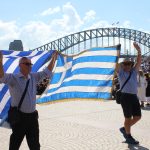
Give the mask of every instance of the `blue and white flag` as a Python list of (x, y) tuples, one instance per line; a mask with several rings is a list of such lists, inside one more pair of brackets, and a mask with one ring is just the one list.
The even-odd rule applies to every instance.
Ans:
[[(19, 60), (22, 57), (26, 57), (30, 58), (33, 64), (32, 71), (32, 72), (36, 72), (42, 69), (44, 64), (48, 61), (51, 56), (51, 55), (53, 51), (22, 51), (24, 52), (16, 51), (10, 51), (2, 50), (3, 56), (3, 61), (4, 71), (7, 73), (18, 73), (19, 71), (19, 66), (18, 68)], [(7, 117), (7, 113), (9, 109), (10, 105), (10, 101), (11, 99), (10, 94), (8, 88), (8, 86), (4, 84), (0, 84), (0, 127)]]
[(62, 55), (60, 54), (58, 58), (56, 67), (53, 76), (47, 89), (44, 93), (37, 101), (37, 103), (43, 103), (67, 99), (84, 99), (109, 99), (111, 95), (111, 92), (114, 74), (120, 51), (120, 45), (114, 47), (100, 48), (92, 48), (81, 53), (75, 56), (68, 56)]

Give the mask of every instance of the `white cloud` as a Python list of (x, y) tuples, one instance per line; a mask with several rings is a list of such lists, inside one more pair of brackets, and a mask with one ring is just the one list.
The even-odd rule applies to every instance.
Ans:
[(36, 48), (37, 47), (41, 45), (45, 44), (45, 42), (49, 42), (46, 40), (50, 39), (51, 35), (51, 31), (49, 25), (46, 24), (42, 22), (29, 22), (29, 23), (22, 27), (20, 34), (20, 38), (23, 39), (23, 43), (26, 45), (24, 45), (27, 49), (32, 48), (33, 48), (33, 44)]
[(39, 14), (42, 16), (46, 16), (54, 14), (60, 12), (60, 10), (61, 10), (59, 6), (58, 6), (54, 8), (50, 8), (46, 10)]
[(80, 16), (76, 10), (71, 4), (72, 3), (67, 2), (69, 3), (66, 3), (63, 7), (63, 15), (64, 13), (63, 18), (64, 19), (67, 26), (65, 27), (69, 28), (69, 30), (75, 31), (79, 29), (83, 24), (83, 22)]
[[(4, 35), (2, 35), (0, 34), (0, 49), (2, 49), (4, 47), (8, 47), (9, 43), (14, 40), (15, 39), (21, 39), (23, 43), (24, 49), (26, 50), (35, 48), (51, 41), (63, 36), (79, 31), (83, 23), (82, 20), (76, 10), (72, 5), (71, 3), (66, 3), (66, 4), (62, 6), (62, 14), (60, 18), (54, 19), (52, 20), (48, 23), (46, 23), (42, 21), (32, 21), (28, 22), (21, 27), (17, 26), (16, 23), (8, 23), (10, 22), (3, 24), (4, 29), (0, 30), (4, 32), (6, 30), (5, 40), (5, 44), (1, 44), (2, 43), (2, 37), (4, 40)], [(60, 10), (60, 8), (59, 7), (55, 7), (58, 8), (54, 10)], [(42, 14), (44, 15), (48, 14), (48, 10), (46, 14), (46, 12)], [(11, 37), (6, 37), (6, 35), (8, 35)], [(7, 24), (8, 24), (8, 26), (4, 25)], [(11, 32), (9, 31), (11, 28)], [(8, 34), (11, 33), (10, 35)]]
[(103, 21), (98, 21), (94, 23), (89, 27), (87, 27), (87, 29), (91, 29), (100, 28), (112, 27), (111, 26), (108, 21), (102, 20)]
[(124, 21), (122, 25), (119, 27), (126, 28), (133, 28), (130, 21), (129, 20), (125, 20), (127, 21)]
[(95, 20), (96, 16), (96, 12), (93, 10), (89, 10), (91, 11), (86, 12), (85, 17), (82, 19), (87, 22)]
[(113, 24), (108, 22), (109, 21), (104, 20), (100, 20), (93, 23), (93, 24), (85, 28), (85, 29), (89, 29), (102, 28), (114, 27), (123, 28), (128, 28), (132, 29), (135, 27), (132, 26), (130, 21), (128, 20), (127, 20), (122, 23), (118, 22), (114, 23)]
[[(42, 12), (41, 15), (46, 16), (47, 18), (47, 22), (42, 21), (42, 20), (38, 21), (34, 21), (26, 22), (27, 23), (22, 26), (18, 26), (17, 22), (13, 21), (8, 22), (0, 21), (0, 49), (8, 48), (10, 42), (11, 42), (16, 39), (18, 39), (22, 40), (25, 51), (26, 50), (35, 48), (45, 44), (62, 37), (68, 35), (72, 33), (78, 32), (82, 30), (101, 28), (112, 27), (112, 24), (105, 20), (97, 20), (96, 12), (94, 10), (90, 10), (84, 14), (86, 15), (82, 17), (80, 15), (71, 3), (68, 2), (61, 7), (50, 8), (47, 10)], [(127, 20), (122, 23), (117, 24), (116, 26), (118, 27), (133, 28), (131, 22)], [(49, 15), (55, 12), (55, 13), (60, 12), (58, 17), (56, 14), (55, 20), (46, 15)]]
[(9, 46), (8, 41), (11, 41), (15, 39), (19, 38), (19, 28), (17, 26), (15, 21), (7, 22), (1, 21), (0, 19), (0, 49), (7, 49)]

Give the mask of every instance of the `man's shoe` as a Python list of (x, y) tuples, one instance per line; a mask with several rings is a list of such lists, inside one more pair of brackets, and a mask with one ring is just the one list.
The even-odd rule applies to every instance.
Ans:
[(123, 135), (126, 140), (127, 137), (126, 132), (124, 127), (120, 128), (120, 131)]
[(125, 142), (129, 144), (134, 144), (135, 145), (139, 144), (139, 141), (137, 141), (130, 135), (126, 137), (126, 141)]

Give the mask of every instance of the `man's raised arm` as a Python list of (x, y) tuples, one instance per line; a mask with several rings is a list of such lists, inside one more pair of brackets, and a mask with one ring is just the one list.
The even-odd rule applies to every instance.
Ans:
[(52, 72), (53, 69), (55, 64), (56, 58), (57, 60), (58, 52), (56, 51), (52, 54), (52, 58), (48, 66), (46, 67)]
[(0, 77), (1, 79), (4, 75), (3, 62), (3, 55), (1, 51), (0, 52)]
[(135, 48), (137, 51), (137, 61), (135, 65), (135, 69), (138, 71), (140, 69), (142, 57), (141, 56), (141, 49), (138, 44), (134, 42), (133, 44)]

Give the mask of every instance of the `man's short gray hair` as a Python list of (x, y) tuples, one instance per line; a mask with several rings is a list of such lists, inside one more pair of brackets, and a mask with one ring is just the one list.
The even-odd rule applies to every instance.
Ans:
[(22, 57), (21, 59), (20, 57), (19, 64), (23, 63), (22, 62), (22, 60), (25, 60), (23, 59), (28, 60), (30, 58), (26, 57)]

